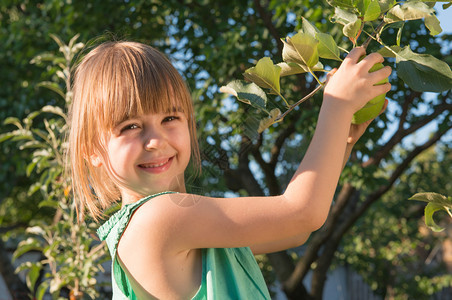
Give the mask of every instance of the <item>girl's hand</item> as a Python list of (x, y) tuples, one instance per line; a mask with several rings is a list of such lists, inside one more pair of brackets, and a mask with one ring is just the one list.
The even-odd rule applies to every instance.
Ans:
[(383, 57), (377, 53), (373, 53), (367, 56), (359, 62), (360, 57), (365, 56), (365, 50), (361, 47), (357, 47), (352, 50), (343, 61), (339, 69), (332, 74), (328, 80), (324, 92), (324, 104), (331, 106), (338, 113), (347, 113), (352, 115), (366, 104), (370, 100), (379, 95), (388, 92), (392, 86), (388, 83), (381, 85), (374, 85), (390, 75), (392, 69), (387, 66), (375, 72), (369, 73), (370, 68), (376, 63), (380, 63), (384, 61)]

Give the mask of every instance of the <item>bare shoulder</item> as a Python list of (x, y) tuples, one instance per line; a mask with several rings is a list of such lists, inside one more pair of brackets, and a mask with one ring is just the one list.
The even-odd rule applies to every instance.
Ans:
[(181, 250), (174, 247), (170, 217), (174, 208), (168, 195), (161, 195), (150, 200), (136, 210), (121, 238), (118, 247), (118, 254), (126, 269), (141, 287), (151, 295), (159, 298), (159, 295), (174, 295), (175, 299), (182, 295), (191, 295), (199, 288), (201, 269), (201, 261), (200, 250), (190, 249)]

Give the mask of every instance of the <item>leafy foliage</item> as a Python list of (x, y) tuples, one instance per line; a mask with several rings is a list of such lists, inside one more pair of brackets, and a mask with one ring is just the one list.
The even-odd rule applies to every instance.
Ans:
[[(376, 0), (342, 1), (331, 1), (327, 2), (335, 8), (335, 14), (331, 20), (343, 26), (343, 34), (353, 42), (353, 47), (356, 47), (359, 36), (368, 28), (372, 30), (363, 45), (366, 47), (372, 38), (382, 45), (384, 50), (380, 53), (396, 58), (397, 75), (415, 91), (424, 92), (441, 92), (450, 90), (452, 86), (452, 72), (448, 64), (428, 54), (418, 54), (411, 51), (410, 46), (405, 46), (402, 50), (399, 39), (396, 45), (388, 45), (380, 38), (385, 27), (393, 23), (402, 23), (409, 20), (415, 20), (425, 18), (426, 26), (433, 35), (439, 34), (442, 30), (432, 8), (423, 2), (413, 1), (407, 1), (401, 5), (394, 2), (380, 2)], [(282, 39), (284, 46), (282, 52), (284, 75), (292, 75), (305, 72), (309, 72), (321, 86), (325, 83), (319, 81), (314, 71), (320, 71), (327, 72), (319, 61), (319, 57), (341, 61), (340, 54), (340, 49), (337, 45), (333, 36), (327, 33), (323, 33), (303, 17), (303, 27), (295, 35)], [(287, 108), (291, 108), (286, 99), (281, 95), (280, 86), (281, 66), (273, 64), (270, 58), (266, 57), (259, 60), (255, 66), (246, 70), (244, 74), (245, 79), (252, 82), (265, 89), (269, 89), (270, 93), (278, 95), (284, 102)], [(366, 112), (367, 118), (354, 118), (361, 123), (371, 119), (378, 115), (381, 109), (374, 109), (372, 114)], [(267, 128), (273, 124), (268, 117), (260, 123), (260, 130)], [(380, 20), (380, 24), (374, 29), (373, 21)], [(256, 94), (262, 95), (262, 91), (255, 88)], [(250, 99), (258, 99), (263, 97), (249, 96)], [(248, 104), (255, 106), (254, 101), (250, 100)], [(272, 118), (279, 121), (281, 118)], [(399, 31), (401, 35), (402, 26)]]
[[(26, 230), (28, 237), (19, 243), (13, 257), (15, 259), (30, 251), (40, 251), (45, 258), (37, 262), (24, 262), (17, 268), (16, 272), (27, 270), (26, 282), (32, 294), (32, 298), (42, 299), (47, 289), (52, 295), (53, 299), (58, 299), (63, 288), (68, 288), (72, 296), (79, 300), (84, 293), (94, 299), (98, 295), (95, 288), (97, 281), (95, 277), (98, 272), (103, 271), (100, 263), (105, 257), (106, 249), (104, 243), (93, 243), (96, 224), (87, 222), (78, 222), (74, 206), (72, 202), (70, 182), (64, 171), (66, 145), (64, 140), (68, 131), (67, 116), (60, 106), (45, 105), (41, 110), (29, 113), (22, 121), (15, 117), (9, 117), (3, 123), (7, 125), (14, 125), (16, 129), (0, 135), (0, 141), (10, 140), (17, 143), (20, 151), (31, 151), (30, 155), (31, 161), (27, 163), (26, 172), (28, 177), (34, 172), (40, 175), (39, 180), (29, 187), (28, 196), (40, 192), (42, 199), (38, 207), (48, 207), (55, 215), (51, 223), (41, 219), (36, 220)], [(76, 54), (84, 47), (84, 43), (77, 43), (77, 35), (66, 46), (57, 36), (51, 36), (58, 45), (61, 57), (48, 53), (38, 56), (31, 62), (35, 63), (50, 62), (58, 66), (57, 77), (65, 84), (66, 92), (64, 92), (57, 82), (44, 82), (39, 85), (48, 88), (64, 97), (66, 105), (70, 103), (72, 96), (70, 82), (71, 68)], [(34, 124), (35, 119), (40, 119), (44, 125), (44, 130)], [(45, 273), (43, 281), (38, 282), (41, 271)]]
[(444, 228), (439, 227), (435, 222), (433, 218), (433, 214), (438, 211), (442, 210), (448, 213), (452, 219), (452, 197), (447, 197), (443, 195), (437, 193), (433, 193), (429, 192), (430, 193), (418, 193), (412, 196), (409, 200), (414, 200), (423, 201), (428, 203), (425, 209), (425, 224), (431, 229), (436, 232), (440, 232), (444, 230)]
[[(281, 62), (283, 45), (281, 38), (301, 30), (308, 31), (301, 15), (321, 32), (332, 36), (341, 53), (350, 47), (350, 39), (343, 34), (344, 24), (329, 22), (332, 15), (342, 16), (341, 23), (349, 24), (346, 13), (342, 15), (331, 6), (320, 0), (204, 0), (188, 1), (132, 0), (89, 3), (78, 1), (48, 1), (44, 4), (25, 1), (19, 4), (6, 1), (0, 8), (1, 23), (0, 30), (0, 58), (4, 72), (0, 74), (3, 87), (0, 91), (0, 120), (13, 115), (22, 121), (29, 113), (48, 105), (64, 107), (64, 100), (51, 90), (34, 88), (42, 81), (57, 81), (57, 66), (50, 64), (29, 64), (30, 60), (44, 51), (54, 52), (59, 49), (48, 33), (58, 33), (65, 42), (77, 33), (85, 41), (104, 35), (109, 39), (130, 39), (153, 45), (166, 53), (176, 64), (191, 88), (197, 116), (203, 160), (203, 176), (189, 183), (188, 189), (201, 194), (216, 196), (241, 195), (276, 195), (290, 179), (313, 134), (321, 100), (318, 93), (297, 107), (295, 99), (302, 100), (316, 88), (317, 83), (307, 71), (295, 64)], [(451, 150), (448, 130), (451, 126), (450, 91), (433, 94), (416, 92), (406, 86), (399, 77), (390, 76), (393, 89), (389, 109), (374, 122), (355, 147), (352, 157), (344, 171), (328, 224), (313, 235), (305, 247), (305, 255), (287, 259), (285, 252), (274, 254), (284, 260), (273, 260), (274, 255), (268, 256), (266, 271), (270, 283), (276, 274), (287, 296), (296, 299), (311, 299), (323, 289), (322, 274), (326, 274), (332, 263), (330, 259), (334, 253), (347, 256), (350, 267), (356, 270), (379, 292), (392, 290), (401, 298), (419, 298), (426, 290), (439, 289), (445, 281), (435, 279), (442, 270), (406, 260), (424, 262), (426, 257), (411, 249), (413, 243), (431, 251), (444, 236), (444, 231), (436, 238), (420, 239), (418, 233), (425, 225), (417, 226), (424, 207), (414, 202), (407, 208), (406, 201), (414, 192), (434, 190), (446, 196), (450, 191), (450, 160), (434, 159), (429, 162), (410, 164), (412, 157), (423, 156), (427, 147), (439, 143)], [(20, 227), (13, 232), (9, 228), (41, 219), (51, 224), (54, 211), (51, 207), (37, 208), (42, 198), (40, 191), (27, 197), (29, 186), (39, 180), (40, 174), (34, 171), (27, 178), (26, 169), (30, 160), (31, 150), (17, 151), (16, 141), (8, 140), (0, 144), (0, 186), (0, 223), (3, 240), (21, 231)], [(413, 53), (432, 55), (451, 66), (451, 35), (431, 36), (425, 25), (425, 19), (389, 23), (381, 32), (380, 39), (393, 47), (383, 48), (379, 42), (370, 42), (368, 51), (384, 51), (389, 63), (393, 64), (397, 54), (408, 44)], [(290, 109), (270, 92), (266, 104), (266, 112), (218, 93), (218, 88), (238, 78), (262, 57), (268, 57), (281, 68), (280, 88), (292, 108), (291, 113), (283, 115)], [(259, 122), (276, 107), (285, 120), (258, 133)], [(322, 37), (314, 33), (318, 41), (319, 59), (328, 67), (338, 67), (339, 60), (322, 57)], [(303, 272), (294, 274), (294, 266), (303, 271), (312, 266), (313, 284), (309, 287)], [(394, 0), (377, 1), (382, 13), (387, 13)], [(356, 42), (361, 44), (375, 27), (366, 26)], [(350, 239), (358, 235), (363, 240), (371, 240), (361, 246)], [(17, 129), (14, 125), (2, 126), (1, 134)], [(45, 131), (40, 115), (33, 124)], [(321, 79), (323, 66), (311, 68)], [(298, 293), (303, 287), (310, 288), (303, 298)], [(345, 7), (342, 12), (354, 12), (355, 8)], [(415, 140), (419, 143), (411, 146), (406, 140)], [(329, 39), (325, 46), (332, 53)], [(386, 259), (371, 252), (384, 254)], [(293, 278), (289, 283), (285, 273)], [(421, 137), (431, 138), (427, 143)], [(411, 209), (418, 211), (412, 217)]]

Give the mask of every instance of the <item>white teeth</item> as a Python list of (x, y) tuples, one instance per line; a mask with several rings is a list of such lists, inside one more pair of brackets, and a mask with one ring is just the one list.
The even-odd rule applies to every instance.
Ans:
[(144, 168), (154, 168), (159, 167), (164, 165), (169, 161), (165, 161), (165, 162), (158, 164), (146, 164), (140, 165)]

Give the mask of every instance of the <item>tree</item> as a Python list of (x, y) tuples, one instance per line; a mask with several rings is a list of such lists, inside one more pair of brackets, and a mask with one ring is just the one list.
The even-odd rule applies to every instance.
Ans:
[[(254, 111), (245, 105), (238, 104), (218, 92), (218, 88), (239, 77), (263, 55), (279, 62), (283, 46), (280, 38), (296, 32), (301, 28), (301, 15), (307, 19), (323, 32), (328, 32), (335, 36), (343, 30), (327, 20), (333, 13), (332, 7), (321, 1), (296, 0), (284, 1), (267, 0), (239, 1), (210, 0), (182, 1), (117, 1), (88, 6), (79, 2), (66, 3), (58, 1), (37, 5), (29, 2), (19, 5), (9, 3), (2, 5), (0, 34), (6, 42), (1, 45), (0, 56), (4, 69), (1, 78), (7, 88), (0, 92), (2, 118), (13, 115), (22, 119), (27, 113), (56, 100), (55, 96), (41, 90), (34, 90), (36, 83), (53, 76), (52, 70), (45, 71), (27, 64), (33, 57), (44, 50), (56, 49), (47, 33), (56, 33), (65, 41), (80, 31), (82, 40), (86, 41), (108, 31), (131, 39), (149, 43), (166, 52), (177, 64), (193, 91), (197, 113), (203, 159), (203, 176), (189, 183), (191, 191), (214, 195), (228, 195), (227, 190), (242, 195), (272, 195), (281, 193), (281, 188), (287, 184), (313, 133), (321, 99), (316, 95), (287, 116), (284, 121), (259, 134), (249, 130), (257, 120), (249, 117)], [(415, 158), (440, 141), (448, 147), (451, 142), (444, 138), (449, 134), (451, 125), (451, 99), (449, 91), (432, 96), (410, 90), (396, 77), (390, 79), (394, 89), (388, 96), (393, 100), (387, 113), (374, 122), (358, 144), (344, 172), (332, 210), (325, 226), (311, 237), (307, 244), (305, 254), (295, 260), (286, 252), (271, 254), (268, 258), (288, 297), (295, 299), (308, 298), (320, 298), (328, 269), (347, 244), (351, 228), (360, 221), (365, 212), (372, 208), (403, 179)], [(21, 214), (15, 213), (12, 218), (3, 213), (0, 226), (6, 229), (9, 225), (22, 226), (34, 218), (46, 218), (44, 214), (33, 208), (41, 199), (28, 200), (23, 188), (38, 179), (24, 176), (27, 155), (17, 153), (11, 144), (6, 143), (1, 153), (5, 174), (18, 173), (18, 176), (5, 176), (1, 206), (20, 207)], [(445, 35), (439, 40), (429, 35), (420, 22), (406, 23), (400, 45), (413, 45), (413, 51), (430, 54), (451, 64), (452, 60), (450, 45), (451, 36)], [(284, 78), (287, 99), (297, 99), (313, 90), (316, 84), (310, 77), (300, 75), (293, 78)], [(405, 143), (407, 138), (416, 134), (429, 124), (434, 124), (431, 138), (413, 147)], [(307, 289), (301, 282), (314, 264), (316, 266), (311, 286)], [(348, 43), (342, 38), (337, 38), (336, 43), (342, 47)], [(397, 29), (391, 29), (383, 34), (389, 36), (396, 34)], [(368, 50), (373, 51), (377, 44), (371, 43)], [(104, 17), (105, 11), (109, 11), (108, 18)]]

